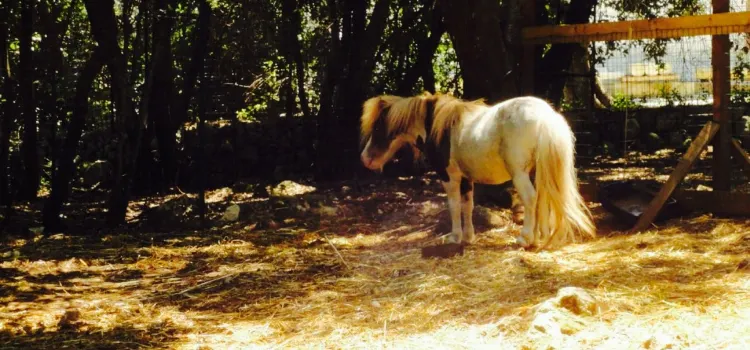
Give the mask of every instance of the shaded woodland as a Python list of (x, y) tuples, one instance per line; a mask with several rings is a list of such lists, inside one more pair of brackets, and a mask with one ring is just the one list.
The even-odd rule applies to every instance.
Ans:
[[(532, 18), (522, 16), (533, 2), (517, 0), (467, 2), (450, 0), (330, 0), (326, 1), (264, 0), (217, 1), (213, 0), (26, 0), (1, 2), (0, 9), (1, 104), (0, 115), (0, 195), (4, 221), (12, 219), (15, 206), (43, 201), (42, 223), (47, 231), (63, 230), (65, 210), (74, 192), (105, 191), (106, 223), (113, 227), (125, 223), (128, 203), (136, 196), (200, 191), (230, 184), (242, 179), (275, 179), (303, 177), (322, 182), (362, 176), (358, 153), (358, 120), (363, 100), (375, 94), (389, 93), (407, 95), (428, 91), (449, 92), (465, 98), (486, 98), (490, 103), (520, 94), (520, 28), (525, 24), (588, 23), (597, 6), (612, 6), (626, 18), (652, 18), (663, 13), (672, 16), (703, 12), (698, 0), (605, 1), (587, 0), (534, 0)], [(537, 48), (535, 93), (559, 105), (577, 45), (563, 44)]]

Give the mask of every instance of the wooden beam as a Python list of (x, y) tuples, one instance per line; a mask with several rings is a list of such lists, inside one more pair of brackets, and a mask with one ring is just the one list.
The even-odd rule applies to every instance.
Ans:
[(667, 200), (680, 182), (684, 179), (692, 165), (713, 138), (719, 129), (719, 124), (709, 120), (704, 126), (681, 159), (665, 184), (651, 202), (646, 210), (640, 217), (632, 231), (640, 231), (649, 227)]
[(642, 20), (570, 25), (553, 25), (522, 28), (522, 37), (530, 43), (538, 44), (549, 43), (598, 41), (629, 40), (664, 38), (676, 38), (689, 36), (714, 35), (750, 32), (750, 12), (729, 12), (716, 14)]
[[(723, 191), (728, 191), (731, 187), (731, 130), (729, 126), (730, 116), (729, 112), (731, 80), (730, 71), (730, 59), (729, 52), (731, 43), (727, 34), (712, 36), (712, 51), (711, 60), (713, 75), (712, 81), (713, 85), (713, 120), (720, 124), (718, 134), (713, 141), (713, 151), (712, 182), (714, 190)], [(712, 0), (714, 14), (729, 12), (729, 0)]]
[(747, 151), (745, 151), (740, 143), (736, 139), (732, 139), (731, 143), (732, 145), (732, 149), (736, 159), (738, 159), (742, 165), (742, 166), (748, 177), (750, 177), (750, 156)]
[(719, 215), (736, 216), (750, 216), (750, 194), (745, 193), (722, 191), (707, 191), (685, 190), (679, 190), (674, 193), (673, 197), (684, 207), (689, 210), (708, 212)]

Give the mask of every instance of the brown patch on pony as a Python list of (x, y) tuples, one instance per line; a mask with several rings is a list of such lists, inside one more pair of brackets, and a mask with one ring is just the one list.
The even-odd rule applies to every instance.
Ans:
[(436, 100), (432, 130), (429, 131), (434, 142), (439, 145), (446, 131), (462, 118), (466, 113), (470, 113), (487, 106), (484, 99), (469, 101), (463, 100), (450, 95), (439, 94), (435, 96)]

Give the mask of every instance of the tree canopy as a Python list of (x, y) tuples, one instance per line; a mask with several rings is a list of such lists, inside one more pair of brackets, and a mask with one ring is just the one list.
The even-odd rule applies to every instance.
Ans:
[[(496, 100), (519, 94), (520, 26), (524, 23), (550, 24), (590, 22), (601, 9), (612, 8), (618, 19), (647, 18), (707, 12), (706, 4), (698, 0), (601, 1), (593, 0), (534, 0), (534, 19), (524, 18), (524, 7), (533, 3), (519, 0), (478, 0), (467, 3), (453, 0), (353, 0), (349, 1), (265, 0), (218, 1), (214, 0), (25, 0), (0, 4), (2, 68), (0, 143), (0, 194), (4, 204), (45, 196), (45, 223), (50, 227), (60, 226), (61, 211), (86, 173), (100, 171), (104, 174), (96, 184), (109, 190), (108, 215), (112, 226), (124, 222), (126, 206), (133, 192), (148, 193), (200, 187), (201, 152), (229, 149), (233, 155), (223, 159), (237, 175), (270, 176), (286, 171), (314, 174), (321, 180), (350, 177), (358, 168), (358, 118), (363, 101), (372, 95), (386, 93), (406, 95), (429, 91), (449, 92), (463, 97)], [(570, 67), (575, 45), (540, 47), (535, 54), (539, 69), (535, 93), (559, 104), (566, 80), (557, 74)], [(210, 136), (201, 143), (194, 136), (199, 121), (216, 134), (224, 123), (232, 126), (229, 144), (216, 144)], [(260, 161), (251, 169), (242, 169), (249, 157)], [(239, 145), (251, 137), (258, 145), (245, 149)], [(658, 56), (660, 41), (651, 48)]]

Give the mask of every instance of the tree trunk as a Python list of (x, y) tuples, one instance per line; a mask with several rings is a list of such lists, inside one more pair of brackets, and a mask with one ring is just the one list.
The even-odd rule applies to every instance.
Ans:
[(20, 196), (27, 201), (36, 199), (40, 184), (40, 164), (38, 156), (37, 133), (37, 116), (35, 110), (33, 80), (35, 75), (32, 57), (33, 13), (33, 0), (22, 0), (21, 5), (20, 59), (20, 92), (23, 120), (23, 132), (21, 150), (24, 166), (24, 184)]
[(41, 47), (42, 56), (45, 63), (45, 75), (44, 79), (49, 85), (49, 93), (37, 99), (42, 107), (44, 119), (40, 117), (39, 130), (47, 130), (48, 141), (43, 151), (44, 155), (51, 159), (50, 178), (54, 178), (54, 172), (57, 166), (58, 152), (59, 147), (57, 137), (58, 127), (65, 119), (65, 106), (61, 102), (60, 87), (58, 76), (68, 76), (69, 72), (66, 66), (62, 50), (63, 45), (62, 38), (66, 35), (72, 16), (72, 12), (75, 7), (75, 1), (68, 5), (68, 13), (63, 15), (64, 6), (54, 5), (51, 9), (45, 1), (38, 1), (38, 9), (40, 28), (42, 32)]
[(196, 82), (204, 67), (205, 56), (208, 46), (211, 12), (211, 6), (204, 0), (200, 0), (198, 17), (196, 30), (192, 47), (192, 53), (190, 63), (184, 73), (182, 93), (177, 110), (174, 114), (175, 123), (173, 126), (175, 133), (180, 126), (188, 120), (188, 113), (191, 101), (195, 92)]
[(10, 136), (15, 114), (15, 100), (13, 84), (9, 68), (8, 51), (9, 34), (7, 25), (9, 18), (8, 2), (4, 2), (0, 7), (0, 20), (2, 24), (0, 27), (0, 69), (3, 89), (2, 93), (4, 101), (2, 105), (2, 111), (0, 123), (0, 205), (4, 205), (10, 208), (12, 204), (12, 198), (9, 185), (10, 176), (9, 171)]
[[(539, 65), (539, 71), (536, 75), (535, 87), (538, 95), (546, 96), (549, 101), (559, 107), (563, 95), (563, 91), (567, 78), (563, 73), (570, 67), (573, 54), (578, 44), (561, 43), (563, 44), (554, 44), (545, 55)], [(572, 0), (564, 17), (564, 24), (576, 24), (587, 23), (598, 0)]]
[(72, 109), (72, 113), (63, 145), (57, 162), (58, 166), (54, 174), (51, 193), (46, 202), (43, 211), (43, 222), (46, 232), (54, 232), (63, 229), (60, 216), (64, 203), (68, 201), (72, 181), (75, 170), (74, 160), (84, 127), (89, 106), (88, 99), (94, 80), (102, 69), (104, 57), (98, 49), (89, 58), (85, 64), (78, 78)]
[(139, 119), (133, 108), (130, 88), (127, 83), (126, 74), (127, 70), (125, 60), (117, 41), (117, 24), (114, 12), (114, 0), (86, 0), (85, 3), (94, 38), (105, 55), (110, 72), (113, 78), (113, 84), (112, 88), (116, 97), (116, 113), (118, 124), (118, 158), (114, 173), (113, 184), (108, 202), (107, 222), (111, 227), (124, 223), (130, 192), (130, 182), (136, 166), (135, 157), (138, 153), (144, 124), (147, 122), (145, 112)]
[[(294, 7), (288, 17), (290, 24), (290, 41), (291, 45), (290, 52), (293, 57), (294, 63), (296, 70), (297, 93), (300, 103), (300, 108), (305, 118), (311, 118), (311, 112), (305, 87), (305, 64), (302, 52), (302, 46), (298, 38), (302, 31), (301, 22), (300, 10), (296, 0), (291, 2), (293, 3)], [(285, 2), (289, 2), (291, 0), (285, 0)]]
[(418, 50), (417, 55), (417, 59), (413, 66), (407, 71), (404, 77), (399, 83), (398, 94), (403, 95), (408, 95), (413, 93), (419, 77), (423, 77), (423, 89), (435, 93), (435, 85), (433, 63), (433, 59), (436, 51), (440, 43), (441, 38), (445, 32), (445, 26), (443, 25), (442, 16), (438, 6), (428, 13), (426, 17), (429, 18), (430, 27), (429, 36), (422, 37), (417, 46)]
[(280, 33), (279, 40), (280, 51), (283, 58), (279, 68), (282, 76), (282, 81), (280, 89), (280, 99), (284, 104), (284, 110), (287, 117), (292, 117), (295, 112), (295, 101), (293, 87), (293, 66), (294, 64), (291, 52), (292, 41), (291, 37), (293, 34), (291, 28), (291, 17), (296, 5), (296, 0), (281, 0), (281, 14), (279, 26)]
[(443, 10), (446, 28), (452, 39), (459, 63), (463, 80), (463, 97), (471, 99), (478, 98), (485, 98), (492, 103), (513, 96), (517, 93), (515, 82), (507, 77), (513, 70), (513, 64), (510, 60), (510, 49), (507, 44), (504, 25), (508, 21), (504, 16), (499, 2), (495, 0), (477, 0), (466, 3), (449, 0), (441, 0), (437, 2)]
[[(170, 104), (173, 99), (173, 89), (174, 81), (171, 36), (173, 31), (174, 5), (172, 0), (157, 0), (155, 11), (157, 16), (153, 37), (154, 59), (151, 69), (155, 71), (148, 108), (154, 134), (157, 140), (161, 170), (157, 177), (163, 181), (157, 181), (157, 188), (164, 190), (174, 185), (176, 177), (176, 130), (173, 125), (175, 124), (171, 116)], [(150, 139), (145, 139), (146, 144), (150, 144)], [(156, 51), (162, 52), (157, 58)]]
[[(331, 144), (318, 149), (328, 153), (319, 155), (330, 159), (318, 164), (319, 179), (331, 179), (348, 177), (359, 165), (358, 148), (358, 140), (359, 116), (361, 112), (361, 105), (368, 95), (370, 83), (375, 66), (376, 51), (382, 42), (382, 37), (390, 11), (390, 0), (378, 0), (375, 4), (368, 25), (365, 27), (367, 1), (360, 0), (349, 4), (348, 13), (344, 16), (345, 22), (344, 30), (350, 25), (350, 33), (343, 36), (344, 41), (342, 46), (347, 56), (347, 63), (344, 68), (345, 74), (338, 87), (338, 94), (335, 98), (334, 109), (334, 115), (338, 116), (338, 123), (327, 127), (323, 135), (319, 134), (320, 143), (331, 142)], [(321, 166), (328, 167), (321, 170)]]
[(328, 0), (328, 5), (329, 17), (331, 22), (330, 27), (329, 47), (330, 47), (329, 53), (326, 59), (326, 64), (320, 90), (320, 105), (317, 116), (316, 173), (316, 178), (321, 179), (326, 179), (332, 176), (332, 169), (335, 161), (331, 155), (335, 148), (335, 144), (327, 137), (332, 134), (331, 130), (336, 124), (333, 105), (334, 101), (335, 89), (341, 73), (340, 65), (341, 47), (340, 37), (341, 29), (341, 24), (337, 0)]

